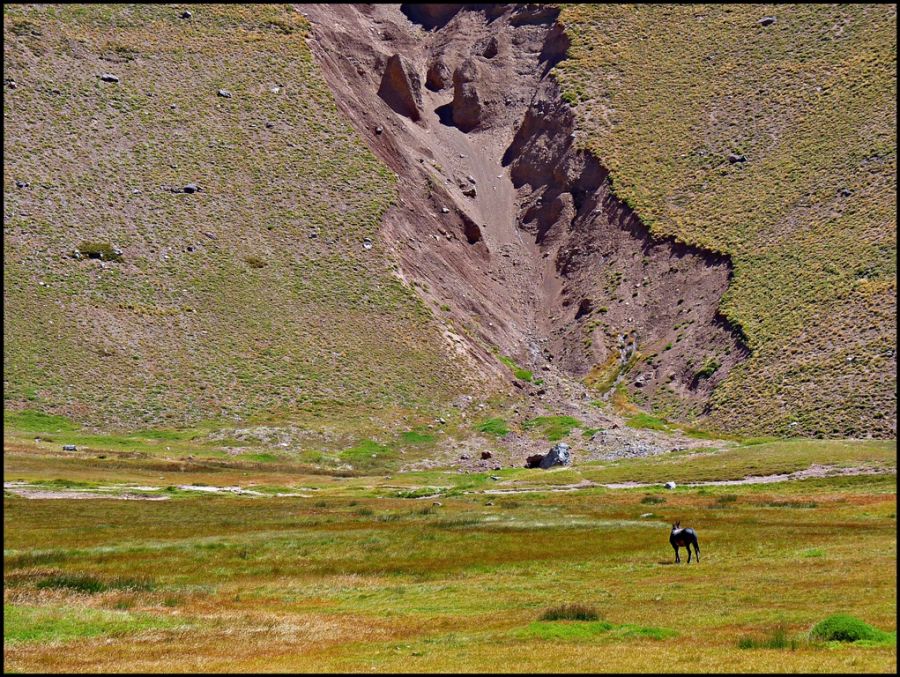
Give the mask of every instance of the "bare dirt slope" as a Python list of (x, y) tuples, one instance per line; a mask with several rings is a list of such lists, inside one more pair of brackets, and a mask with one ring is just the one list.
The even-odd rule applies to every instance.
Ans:
[(399, 202), (386, 213), (383, 235), (397, 256), (403, 276), (414, 281), (434, 312), (448, 314), (463, 337), (466, 350), (497, 375), (509, 374), (493, 353), (509, 354), (521, 365), (536, 370), (551, 364), (560, 374), (586, 380), (602, 396), (622, 380), (637, 401), (666, 405), (678, 417), (700, 415), (711, 391), (747, 353), (736, 334), (716, 312), (729, 281), (730, 265), (726, 258), (669, 240), (654, 239), (626, 205), (614, 197), (604, 166), (576, 148), (574, 118), (548, 71), (565, 53), (567, 42), (552, 8), (529, 5), (428, 6), (364, 5), (298, 5), (312, 23), (312, 50), (339, 105), (376, 155), (398, 175)]

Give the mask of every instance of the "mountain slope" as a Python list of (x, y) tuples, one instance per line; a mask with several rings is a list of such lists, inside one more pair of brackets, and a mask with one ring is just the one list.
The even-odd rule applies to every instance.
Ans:
[[(367, 150), (340, 116), (304, 42), (308, 26), (300, 14), (286, 6), (209, 6), (195, 9), (192, 19), (180, 18), (181, 10), (161, 5), (101, 6), (18, 6), (4, 7), (4, 196), (4, 394), (7, 407), (29, 406), (95, 425), (181, 425), (208, 418), (288, 415), (306, 407), (336, 404), (368, 406), (436, 404), (465, 389), (465, 361), (451, 355), (434, 320), (412, 291), (399, 280), (378, 236), (382, 214), (395, 198), (394, 177)], [(105, 246), (121, 250), (121, 260), (89, 258)], [(120, 79), (110, 83), (98, 77), (108, 72)], [(180, 192), (192, 182), (199, 192)]]
[(787, 433), (841, 435), (895, 435), (896, 417), (896, 8), (891, 5), (639, 5), (571, 5), (560, 16), (572, 41), (568, 59), (556, 69), (584, 133), (580, 140), (609, 166), (617, 194), (628, 202), (653, 231), (732, 255), (735, 276), (721, 309), (742, 329), (753, 355), (734, 370), (713, 396), (710, 422), (736, 429)]

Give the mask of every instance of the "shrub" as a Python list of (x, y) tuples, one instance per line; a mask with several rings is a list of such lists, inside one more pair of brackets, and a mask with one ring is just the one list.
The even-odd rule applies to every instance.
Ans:
[(708, 358), (701, 369), (696, 372), (695, 377), (697, 379), (706, 379), (712, 376), (718, 369), (722, 365), (714, 358)]
[(588, 621), (595, 621), (599, 620), (599, 615), (594, 607), (586, 604), (572, 603), (574, 604), (565, 604), (549, 608), (544, 611), (539, 618), (539, 620), (546, 621), (567, 620)]
[(844, 614), (835, 614), (815, 625), (810, 634), (811, 638), (829, 641), (854, 642), (862, 640), (881, 641), (889, 639), (891, 635), (872, 626), (852, 616)]
[(739, 639), (738, 646), (741, 649), (754, 649), (758, 648), (775, 649), (785, 649), (796, 650), (798, 646), (797, 640), (788, 638), (787, 631), (783, 624), (779, 624), (770, 634), (768, 638), (762, 639), (758, 639), (750, 636), (746, 636)]

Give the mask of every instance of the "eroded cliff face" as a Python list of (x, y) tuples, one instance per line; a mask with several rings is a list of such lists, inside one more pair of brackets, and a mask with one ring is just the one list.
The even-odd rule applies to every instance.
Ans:
[(495, 359), (497, 351), (534, 370), (553, 363), (563, 373), (584, 381), (602, 398), (620, 381), (637, 401), (664, 406), (674, 417), (700, 414), (714, 388), (748, 352), (716, 309), (731, 277), (727, 258), (667, 239), (656, 239), (624, 203), (614, 196), (607, 172), (598, 159), (579, 149), (573, 114), (549, 71), (565, 54), (568, 42), (552, 8), (530, 5), (302, 5), (313, 26), (311, 47), (340, 106), (376, 154), (398, 175), (399, 200), (387, 214), (381, 235), (396, 254), (400, 276), (415, 284), (436, 314), (450, 318), (458, 346), (481, 370), (497, 375), (498, 385), (509, 380), (509, 372)]

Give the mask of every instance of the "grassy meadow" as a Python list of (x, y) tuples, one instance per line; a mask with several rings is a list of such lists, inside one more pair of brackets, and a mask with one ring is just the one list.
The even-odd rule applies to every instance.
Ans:
[[(4, 663), (8, 671), (673, 671), (764, 671), (893, 672), (896, 668), (896, 446), (891, 441), (771, 441), (688, 454), (587, 464), (551, 471), (516, 469), (469, 474), (446, 470), (345, 476), (295, 463), (234, 460), (228, 464), (195, 449), (192, 463), (167, 461), (162, 454), (107, 450), (94, 460), (68, 458), (32, 441), (6, 441), (4, 480), (37, 489), (111, 493), (102, 498), (30, 499), (4, 491)], [(692, 482), (791, 472), (813, 465), (881, 470), (881, 474), (837, 476), (738, 486), (685, 486)], [(867, 639), (852, 643), (816, 638), (810, 631), (836, 614), (846, 614), (874, 627)], [(674, 519), (698, 530), (702, 562), (676, 565), (667, 534)], [(190, 491), (191, 486), (250, 488), (253, 496)], [(643, 481), (653, 486), (608, 490), (603, 483)], [(135, 498), (166, 495), (166, 500), (114, 500), (123, 494)], [(660, 483), (675, 478), (679, 488), (666, 491)]]

